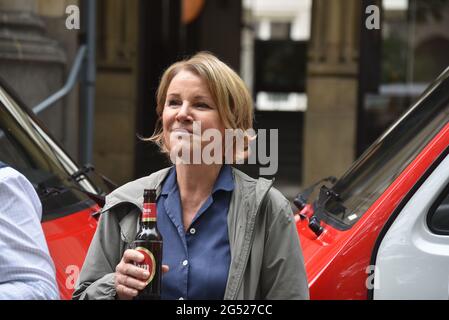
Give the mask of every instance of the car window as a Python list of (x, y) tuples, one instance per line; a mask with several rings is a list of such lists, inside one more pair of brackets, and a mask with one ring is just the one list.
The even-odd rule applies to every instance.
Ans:
[(334, 190), (338, 197), (327, 202), (325, 208), (331, 219), (338, 221), (346, 228), (351, 226), (362, 217), (367, 210), (393, 182), (402, 172), (449, 121), (449, 69), (426, 92), (414, 106), (410, 109), (371, 146), (353, 165), (334, 186)]
[(0, 127), (0, 155), (2, 162), (10, 164), (14, 164), (20, 167), (25, 167), (30, 166), (30, 162), (26, 154), (27, 153), (22, 151), (20, 146), (16, 144), (10, 139), (7, 138), (5, 131)]
[(427, 223), (429, 228), (434, 234), (443, 235), (449, 236), (449, 184), (437, 199), (429, 211), (427, 218)]
[(42, 219), (47, 220), (82, 210), (92, 205), (92, 201), (82, 192), (78, 190), (83, 187), (69, 176), (78, 168), (57, 145), (48, 134), (46, 134), (33, 117), (27, 112), (0, 86), (0, 161), (22, 173), (34, 186), (41, 200), (43, 209)]

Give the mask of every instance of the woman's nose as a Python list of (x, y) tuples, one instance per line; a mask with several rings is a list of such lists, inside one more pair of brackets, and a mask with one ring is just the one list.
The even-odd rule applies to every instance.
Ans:
[(183, 102), (182, 106), (178, 109), (178, 113), (176, 115), (176, 120), (182, 122), (189, 121), (193, 121), (193, 119), (191, 113), (190, 106), (188, 102)]

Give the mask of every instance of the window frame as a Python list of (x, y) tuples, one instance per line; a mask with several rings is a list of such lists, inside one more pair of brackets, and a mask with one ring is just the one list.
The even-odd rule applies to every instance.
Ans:
[[(433, 219), (438, 209), (445, 200), (449, 198), (449, 181), (444, 188), (440, 193), (436, 199), (432, 204), (430, 208), (427, 213), (426, 220), (426, 224), (430, 232), (435, 235), (444, 236), (449, 236), (449, 226), (448, 224), (447, 230), (443, 230), (434, 226), (432, 223), (432, 219)], [(449, 201), (448, 204), (449, 206)]]

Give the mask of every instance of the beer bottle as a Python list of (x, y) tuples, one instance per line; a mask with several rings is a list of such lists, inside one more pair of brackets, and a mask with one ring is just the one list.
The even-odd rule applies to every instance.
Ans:
[(140, 300), (151, 300), (160, 299), (161, 293), (162, 259), (163, 240), (161, 235), (158, 230), (157, 225), (156, 189), (145, 189), (144, 191), (143, 210), (140, 221), (140, 229), (132, 245), (133, 248), (143, 254), (145, 258), (143, 262), (137, 264), (135, 265), (148, 271), (150, 275), (147, 281), (147, 285), (144, 289), (140, 291), (138, 295), (135, 299)]

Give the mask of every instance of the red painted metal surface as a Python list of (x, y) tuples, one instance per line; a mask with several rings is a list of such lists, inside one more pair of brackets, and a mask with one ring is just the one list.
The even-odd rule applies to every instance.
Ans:
[(303, 250), (310, 289), (311, 299), (367, 299), (367, 285), (368, 269), (375, 243), (383, 226), (402, 200), (436, 159), (449, 145), (449, 123), (439, 133), (385, 191), (350, 230), (340, 231), (324, 223), (325, 232), (318, 237), (307, 227), (308, 219), (298, 221), (297, 226)]
[(42, 223), (43, 228), (51, 256), (54, 262), (56, 270), (56, 276), (61, 299), (71, 299), (75, 284), (97, 226), (97, 220), (91, 216), (101, 208), (96, 205), (82, 211), (73, 213), (61, 218)]

